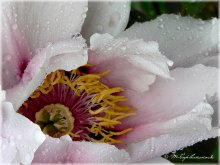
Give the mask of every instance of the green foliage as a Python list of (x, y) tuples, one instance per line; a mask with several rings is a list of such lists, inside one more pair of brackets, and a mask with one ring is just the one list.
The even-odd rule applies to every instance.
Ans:
[(154, 19), (158, 16), (165, 13), (172, 13), (179, 14), (183, 16), (189, 15), (196, 18), (207, 19), (209, 19), (213, 17), (218, 17), (218, 2), (164, 2), (166, 1), (158, 2), (149, 2), (141, 1), (139, 2), (132, 2), (131, 6), (131, 10), (130, 19), (129, 25), (133, 24), (134, 22), (141, 21), (141, 22)]

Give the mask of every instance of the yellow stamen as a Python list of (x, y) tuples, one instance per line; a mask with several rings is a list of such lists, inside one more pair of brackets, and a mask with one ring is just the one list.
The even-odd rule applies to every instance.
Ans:
[[(118, 125), (123, 124), (120, 120), (133, 115), (136, 113), (131, 112), (134, 108), (127, 106), (119, 104), (117, 103), (127, 101), (126, 97), (119, 95), (115, 95), (124, 91), (123, 89), (118, 87), (110, 88), (106, 85), (100, 82), (100, 78), (105, 75), (109, 73), (109, 71), (105, 71), (100, 73), (95, 73), (89, 74), (81, 72), (79, 68), (69, 72), (67, 77), (66, 71), (58, 70), (48, 75), (43, 83), (38, 88), (30, 97), (34, 99), (38, 98), (41, 94), (48, 94), (52, 90), (54, 85), (59, 84), (63, 84), (69, 87), (77, 96), (81, 96), (82, 93), (86, 93), (87, 95), (92, 96), (90, 102), (91, 106), (87, 109), (90, 114), (95, 120), (91, 126), (90, 125), (89, 131), (99, 138), (98, 140), (93, 137), (89, 137), (87, 140), (99, 142), (104, 142), (112, 144), (119, 143), (123, 141), (114, 139), (116, 135), (119, 136), (124, 134), (132, 130), (132, 128), (127, 129), (118, 131), (113, 129)], [(72, 130), (67, 133), (73, 138), (80, 138), (80, 134), (74, 133)], [(26, 103), (22, 104), (26, 107), (28, 106)], [(84, 67), (92, 66), (88, 64)]]

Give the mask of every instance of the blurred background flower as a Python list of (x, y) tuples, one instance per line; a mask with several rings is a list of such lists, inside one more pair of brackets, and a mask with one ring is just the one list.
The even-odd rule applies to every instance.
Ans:
[[(130, 27), (133, 23), (138, 22), (143, 22), (155, 19), (158, 16), (165, 13), (173, 13), (178, 14), (182, 16), (191, 16), (195, 18), (206, 20), (216, 17), (218, 18), (218, 7), (219, 5), (217, 1), (205, 2), (167, 2), (163, 1), (159, 2), (149, 2), (151, 1), (145, 2), (143, 1), (139, 2), (135, 1), (131, 3), (131, 9), (129, 22), (127, 27)], [(174, 163), (219, 163), (219, 156), (218, 141), (220, 138), (219, 138), (208, 139), (210, 140), (200, 142), (190, 147), (185, 148), (176, 152), (177, 153), (171, 153), (163, 156), (167, 159)], [(183, 158), (186, 157), (186, 159)]]

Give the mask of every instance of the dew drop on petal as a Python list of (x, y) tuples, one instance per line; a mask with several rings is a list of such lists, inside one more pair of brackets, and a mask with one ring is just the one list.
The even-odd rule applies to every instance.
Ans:
[(203, 29), (203, 27), (199, 27), (199, 30), (202, 31)]
[(164, 28), (164, 24), (160, 24), (159, 27), (161, 29), (163, 29)]
[(13, 30), (16, 30), (18, 28), (17, 24), (14, 24), (12, 27)]
[(122, 46), (121, 48), (124, 52), (126, 50), (126, 46)]
[(119, 16), (121, 15), (117, 12), (113, 14), (110, 18), (108, 25), (111, 27), (115, 26), (119, 21), (121, 16)]
[(182, 28), (179, 26), (178, 25), (176, 29), (179, 30)]
[(97, 30), (98, 32), (102, 32), (104, 29), (103, 25), (97, 25)]
[(164, 20), (161, 18), (159, 18), (159, 22), (162, 22)]
[(188, 40), (192, 40), (193, 39), (191, 35), (190, 37), (189, 35)]

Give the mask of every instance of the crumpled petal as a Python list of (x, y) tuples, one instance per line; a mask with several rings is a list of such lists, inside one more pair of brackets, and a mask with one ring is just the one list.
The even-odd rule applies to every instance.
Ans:
[(115, 147), (115, 146), (104, 143), (82, 142), (75, 142), (71, 140), (69, 136), (64, 136), (59, 139), (60, 138), (53, 138), (48, 136), (45, 141), (39, 148), (35, 154), (35, 159), (34, 157), (33, 163), (115, 163), (124, 163), (129, 161), (129, 154), (124, 150), (120, 150)]
[(130, 1), (126, 0), (124, 1), (100, 1), (94, 2), (96, 1), (90, 1), (88, 4), (88, 11), (87, 16), (84, 23), (82, 31), (82, 35), (87, 39), (89, 39), (92, 34), (97, 33), (108, 33), (114, 36), (115, 36), (125, 29), (128, 22), (130, 11)]
[(172, 64), (172, 62), (162, 55), (158, 49), (158, 44), (155, 42), (150, 42), (146, 43), (143, 41), (138, 39), (136, 40), (129, 40), (126, 38), (114, 39), (112, 35), (106, 34), (95, 34), (91, 37), (90, 44), (91, 44), (89, 54), (89, 63), (93, 64), (95, 68), (99, 71), (103, 71), (110, 70), (110, 72), (104, 77), (103, 82), (112, 86), (119, 86), (125, 89), (129, 89), (137, 91), (144, 91), (148, 90), (149, 85), (153, 83), (155, 79), (155, 74), (166, 78), (170, 78), (169, 73), (168, 64)]
[(199, 19), (195, 19), (191, 17), (182, 17), (178, 15), (170, 14), (164, 14), (153, 20), (149, 22), (141, 23), (137, 23), (132, 26), (125, 31), (121, 33), (118, 37), (127, 37), (131, 39), (136, 38), (142, 38), (146, 41), (157, 41), (159, 44), (161, 52), (174, 62), (173, 68), (178, 67), (187, 67), (202, 63), (207, 65), (216, 66), (218, 65), (218, 38), (220, 38), (218, 28), (219, 24), (219, 20), (215, 18), (205, 21)]
[(3, 68), (3, 89), (7, 89), (12, 87), (20, 81), (24, 70), (26, 67), (32, 56), (36, 54), (35, 50), (39, 48), (43, 48), (47, 46), (48, 42), (53, 42), (64, 39), (70, 39), (72, 35), (80, 33), (82, 25), (83, 24), (87, 9), (87, 1), (73, 2), (15, 2), (12, 1), (8, 2), (2, 2), (2, 10), (2, 33), (3, 35), (2, 40)]
[[(195, 66), (191, 68), (177, 68), (171, 71), (171, 76), (174, 80), (167, 79), (157, 78), (154, 84), (151, 85), (149, 91), (145, 92), (135, 92), (130, 90), (123, 93), (129, 100), (129, 104), (137, 109), (136, 111), (136, 115), (129, 118), (124, 119), (122, 125), (119, 125), (119, 127), (133, 127), (144, 124), (148, 124), (160, 122), (169, 120), (178, 116), (185, 114), (195, 107), (195, 105), (204, 100), (207, 95), (211, 96), (215, 95), (218, 91), (218, 80), (217, 80), (219, 69), (212, 67), (206, 67), (200, 64)], [(150, 130), (146, 130), (149, 135), (151, 134)]]
[(200, 141), (215, 137), (218, 135), (217, 129), (212, 129), (211, 122), (211, 116), (213, 113), (213, 109), (209, 104), (202, 102), (186, 114), (170, 120), (166, 122), (160, 123), (160, 126), (156, 129), (160, 130), (160, 135), (152, 137), (140, 142), (131, 144), (125, 149), (129, 152), (132, 162), (138, 162), (149, 159), (169, 153), (169, 152), (179, 150), (183, 148), (194, 144)]
[(40, 50), (31, 60), (28, 64), (27, 68), (26, 68), (21, 81), (17, 85), (10, 89), (6, 90), (6, 99), (10, 101), (13, 105), (16, 111), (22, 104), (31, 94), (43, 81), (47, 74), (59, 69), (62, 69), (67, 71), (72, 70), (78, 67), (86, 64), (88, 59), (86, 46), (85, 41), (81, 36), (65, 41), (61, 41), (51, 44), (44, 49)]
[(1, 163), (15, 163), (30, 164), (34, 156), (34, 153), (37, 149), (43, 142), (45, 140), (45, 136), (42, 132), (39, 126), (33, 123), (29, 120), (23, 116), (15, 112), (11, 103), (9, 102), (3, 102), (2, 105), (2, 111), (1, 127), (2, 125), (1, 132), (1, 138), (0, 136), (1, 142)]

